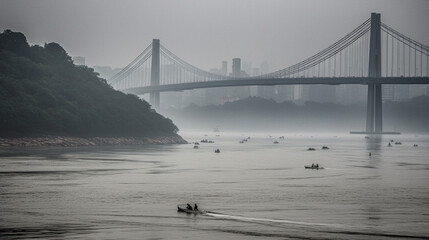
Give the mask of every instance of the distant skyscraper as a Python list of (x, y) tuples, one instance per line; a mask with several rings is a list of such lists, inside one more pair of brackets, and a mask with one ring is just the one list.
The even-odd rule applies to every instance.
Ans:
[(244, 61), (242, 65), (242, 69), (247, 75), (251, 76), (252, 74), (252, 66), (251, 62)]
[(234, 58), (232, 61), (232, 76), (237, 77), (239, 77), (241, 74), (241, 59), (239, 58)]
[[(274, 99), (277, 92), (275, 86), (258, 86), (257, 93), (258, 93), (258, 97), (263, 98), (270, 99)], [(260, 68), (260, 75), (261, 75), (269, 73), (269, 66), (267, 62), (265, 61), (261, 63)]]
[(74, 64), (77, 65), (85, 65), (85, 58), (80, 56), (77, 56), (72, 58)]
[(222, 74), (226, 76), (227, 74), (227, 61), (222, 61), (222, 66), (221, 70)]

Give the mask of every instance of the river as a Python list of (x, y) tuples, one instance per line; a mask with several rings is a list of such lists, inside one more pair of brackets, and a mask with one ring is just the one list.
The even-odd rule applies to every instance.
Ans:
[[(212, 133), (187, 132), (181, 134), (189, 143), (207, 138), (215, 143), (200, 143), (198, 150), (193, 148), (193, 144), (70, 148), (14, 148), (0, 149), (0, 239), (42, 238), (47, 239), (275, 239), (372, 239), (429, 238), (429, 135), (401, 135), (365, 138), (361, 135), (322, 135), (296, 134)], [(177, 204), (198, 202), (200, 208), (214, 213), (195, 215), (177, 212)], [(303, 168), (315, 162), (326, 169), (314, 170)], [(386, 146), (390, 140), (401, 141), (401, 145), (392, 143), (392, 147)], [(238, 141), (250, 137), (244, 144)], [(322, 146), (329, 146), (328, 150), (321, 150)], [(310, 147), (314, 147), (316, 151), (306, 151)], [(218, 147), (221, 153), (213, 153)]]

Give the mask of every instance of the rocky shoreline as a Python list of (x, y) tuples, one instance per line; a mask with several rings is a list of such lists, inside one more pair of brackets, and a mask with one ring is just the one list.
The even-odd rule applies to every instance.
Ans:
[(185, 144), (188, 142), (178, 135), (173, 135), (171, 136), (141, 137), (79, 137), (57, 136), (30, 137), (10, 138), (0, 138), (0, 147), (44, 147), (48, 146), (65, 147), (94, 146), (104, 146), (127, 145), (138, 145), (161, 144)]

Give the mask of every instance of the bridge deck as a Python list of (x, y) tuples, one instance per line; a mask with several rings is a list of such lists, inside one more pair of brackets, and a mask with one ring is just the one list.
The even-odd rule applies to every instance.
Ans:
[(228, 80), (213, 81), (163, 85), (142, 87), (123, 89), (122, 91), (139, 95), (154, 92), (158, 92), (179, 91), (196, 89), (207, 88), (225, 87), (244, 86), (263, 86), (286, 85), (303, 85), (316, 84), (331, 85), (354, 84), (358, 84), (365, 85), (374, 83), (377, 84), (429, 84), (429, 77), (383, 77), (379, 78), (361, 77), (342, 77), (320, 78), (303, 78), (281, 78), (263, 79), (251, 78)]

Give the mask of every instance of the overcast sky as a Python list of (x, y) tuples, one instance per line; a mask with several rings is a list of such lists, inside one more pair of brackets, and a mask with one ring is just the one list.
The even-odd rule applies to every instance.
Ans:
[(219, 68), (222, 60), (228, 60), (230, 70), (231, 58), (240, 57), (244, 61), (252, 62), (253, 67), (258, 67), (262, 61), (268, 61), (271, 70), (276, 70), (286, 67), (310, 56), (325, 48), (351, 31), (371, 16), (371, 12), (379, 12), (384, 23), (419, 42), (429, 46), (429, 0), (212, 0), (156, 0), (150, 1), (112, 0), (0, 0), (0, 30), (10, 29), (24, 33), (30, 43), (42, 45), (46, 42), (56, 42), (63, 46), (71, 56), (85, 56), (88, 65), (106, 65), (114, 67), (123, 67), (131, 61), (150, 44), (153, 38), (158, 38), (164, 46), (186, 61), (202, 69)]

